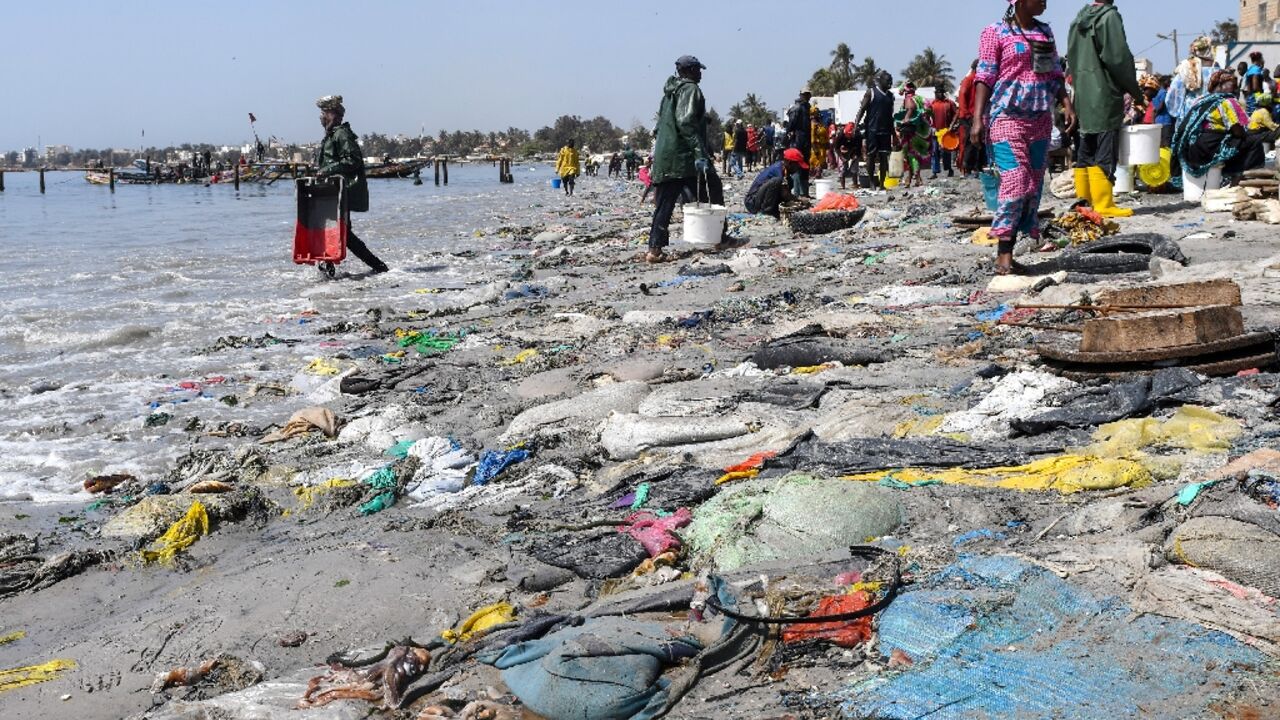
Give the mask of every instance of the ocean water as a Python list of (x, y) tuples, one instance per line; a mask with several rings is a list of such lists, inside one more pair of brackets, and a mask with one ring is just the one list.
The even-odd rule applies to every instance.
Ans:
[[(195, 444), (216, 444), (219, 440), (183, 429), (197, 417), (207, 430), (224, 421), (260, 426), (285, 420), (291, 410), (306, 404), (302, 397), (250, 396), (256, 384), (287, 385), (313, 360), (360, 346), (358, 339), (321, 335), (319, 329), (344, 320), (360, 320), (367, 308), (430, 309), (510, 275), (514, 259), (497, 235), (477, 231), (554, 219), (566, 201), (547, 186), (552, 173), (547, 165), (515, 166), (516, 185), (500, 185), (496, 167), (451, 166), (449, 187), (435, 188), (429, 176), (416, 188), (410, 180), (371, 180), (372, 209), (352, 221), (357, 232), (394, 270), (370, 278), (361, 262), (350, 256), (335, 280), (326, 280), (313, 267), (292, 263), (291, 247), (296, 210), (292, 184), (286, 179), (272, 185), (204, 185), (119, 186), (113, 196), (106, 187), (87, 184), (80, 173), (48, 173), (46, 195), (39, 195), (36, 173), (7, 173), (0, 210), (0, 499), (64, 500), (81, 493), (84, 478), (101, 472), (126, 472), (158, 481), (176, 458)], [(223, 336), (263, 336), (297, 339), (298, 344), (204, 352)], [(165, 425), (147, 426), (154, 412), (173, 416)], [(219, 400), (232, 394), (241, 402), (233, 407)], [(451, 288), (460, 292), (421, 293), (429, 288)], [(459, 259), (440, 252), (475, 251)]]

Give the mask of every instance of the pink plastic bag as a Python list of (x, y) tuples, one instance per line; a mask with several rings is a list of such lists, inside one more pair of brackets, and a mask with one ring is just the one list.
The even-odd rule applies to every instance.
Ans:
[(640, 542), (652, 558), (669, 551), (679, 550), (681, 542), (670, 531), (685, 527), (691, 523), (692, 517), (690, 510), (682, 507), (674, 514), (664, 517), (660, 517), (651, 512), (641, 511), (633, 514), (624, 520), (622, 525), (618, 526), (618, 531), (628, 534)]

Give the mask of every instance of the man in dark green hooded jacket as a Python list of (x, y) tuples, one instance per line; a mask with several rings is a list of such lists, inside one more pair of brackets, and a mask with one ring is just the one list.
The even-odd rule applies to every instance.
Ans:
[[(325, 130), (325, 135), (318, 149), (316, 161), (318, 176), (340, 176), (344, 178), (349, 212), (367, 212), (369, 208), (369, 193), (363, 156), (355, 133), (346, 121), (342, 95), (330, 95), (319, 99), (316, 104), (321, 111), (321, 123)], [(388, 266), (371, 251), (354, 232), (348, 215), (345, 219), (347, 227), (347, 249), (372, 269), (375, 274), (388, 271)]]
[(1132, 215), (1132, 210), (1115, 207), (1113, 194), (1119, 147), (1119, 134), (1123, 125), (1125, 94), (1131, 95), (1136, 106), (1141, 106), (1145, 97), (1138, 83), (1134, 60), (1128, 45), (1123, 20), (1112, 0), (1103, 0), (1087, 5), (1081, 10), (1070, 28), (1068, 44), (1068, 68), (1074, 90), (1074, 100), (1081, 138), (1076, 150), (1077, 186), (1078, 195), (1090, 199), (1096, 212), (1109, 217), (1126, 217)]
[[(677, 74), (667, 80), (660, 107), (651, 172), (656, 206), (650, 231), (646, 261), (652, 263), (665, 261), (664, 251), (669, 242), (669, 226), (676, 204), (686, 197), (721, 206), (725, 204), (722, 182), (715, 170), (708, 141), (705, 99), (699, 87), (704, 65), (694, 56), (683, 56), (676, 61)], [(727, 235), (727, 221), (717, 250), (740, 246), (740, 242)]]

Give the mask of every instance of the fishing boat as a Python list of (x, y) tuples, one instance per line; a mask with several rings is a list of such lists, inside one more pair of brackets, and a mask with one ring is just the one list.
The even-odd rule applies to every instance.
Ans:
[(108, 171), (104, 170), (86, 170), (85, 177), (86, 181), (91, 184), (100, 185), (106, 185), (110, 184), (110, 175)]
[(366, 166), (366, 177), (371, 178), (409, 178), (428, 164), (432, 160), (419, 158), (411, 160), (377, 163)]

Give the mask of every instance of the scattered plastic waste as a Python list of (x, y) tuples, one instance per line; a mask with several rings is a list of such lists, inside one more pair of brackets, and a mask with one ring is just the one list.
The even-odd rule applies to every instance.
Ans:
[(144, 564), (158, 563), (165, 564), (172, 564), (178, 554), (192, 545), (200, 538), (208, 534), (210, 526), (208, 514), (204, 505), (199, 501), (194, 501), (185, 516), (169, 527), (167, 531), (148, 548), (141, 551), (141, 558)]
[(487, 484), (500, 474), (513, 465), (523, 462), (532, 456), (528, 449), (514, 448), (504, 451), (488, 450), (483, 453), (480, 459), (473, 478), (473, 484), (480, 486)]
[(65, 671), (77, 668), (75, 660), (66, 659), (56, 659), (41, 664), (0, 670), (0, 693), (45, 682), (56, 679)]
[[(895, 481), (912, 485), (927, 481), (936, 481), (943, 484), (1025, 491), (1056, 491), (1064, 495), (1087, 491), (1110, 490), (1122, 487), (1142, 487), (1153, 482), (1152, 474), (1142, 463), (1132, 460), (1068, 454), (1041, 460), (1022, 466), (979, 469), (952, 468), (943, 470), (893, 469), (891, 475)], [(845, 480), (878, 483), (887, 476), (882, 472), (845, 476)]]
[(626, 518), (618, 529), (639, 541), (644, 547), (651, 557), (657, 557), (666, 553), (677, 550), (681, 547), (681, 541), (673, 531), (687, 526), (692, 520), (692, 513), (686, 508), (682, 508), (673, 514), (663, 517), (648, 511), (637, 512)]
[(314, 429), (319, 431), (329, 438), (338, 437), (338, 420), (332, 411), (327, 408), (317, 406), (303, 409), (294, 413), (283, 427), (263, 437), (261, 442), (265, 444), (283, 441), (309, 432)]
[(375, 491), (380, 491), (371, 499), (361, 505), (357, 511), (362, 515), (375, 514), (395, 504), (397, 496), (396, 490), (398, 483), (395, 472), (391, 467), (387, 466), (376, 471), (362, 482)]
[[(1008, 556), (966, 556), (905, 592), (879, 617), (879, 654), (887, 657), (899, 650), (915, 662), (901, 672), (879, 674), (828, 695), (850, 717), (957, 719), (987, 714), (1003, 717), (1038, 716), (1087, 707), (1090, 716), (1111, 717), (1133, 714), (1143, 707), (1156, 707), (1167, 717), (1203, 716), (1214, 699), (1202, 684), (1222, 680), (1225, 672), (1241, 683), (1263, 671), (1263, 654), (1221, 632), (1184, 621), (1136, 612), (1118, 599), (1095, 596), (1039, 566)], [(1145, 660), (1155, 655), (1161, 657), (1156, 674)]]
[(515, 618), (516, 612), (513, 606), (505, 602), (501, 602), (478, 609), (455, 628), (446, 630), (441, 633), (441, 637), (447, 642), (454, 644), (471, 640), (473, 636), (481, 634), (496, 626), (512, 622)]
[(464, 333), (446, 334), (436, 334), (435, 332), (407, 331), (398, 328), (395, 332), (396, 343), (403, 348), (415, 348), (420, 354), (428, 355), (446, 352), (454, 348), (464, 337)]
[[(843, 648), (853, 648), (869, 643), (873, 636), (872, 617), (869, 616), (852, 620), (787, 626), (782, 632), (783, 643), (793, 643), (817, 640), (824, 640)], [(815, 618), (856, 612), (870, 607), (874, 601), (874, 597), (868, 592), (859, 590), (848, 594), (824, 597), (820, 599), (810, 616)]]

